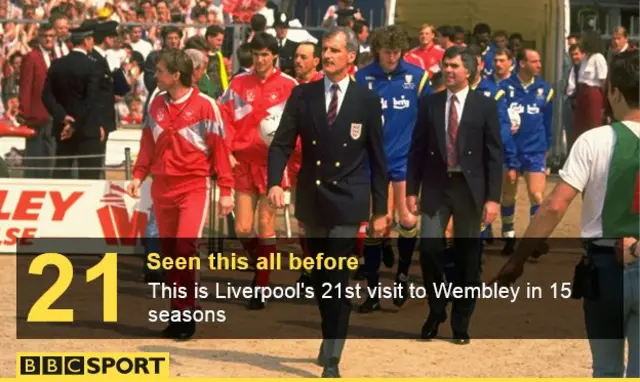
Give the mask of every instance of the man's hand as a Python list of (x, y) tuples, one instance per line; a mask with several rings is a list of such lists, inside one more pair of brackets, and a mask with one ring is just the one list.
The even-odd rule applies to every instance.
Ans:
[(632, 245), (638, 241), (637, 239), (630, 237), (626, 237), (619, 242), (619, 245), (616, 251), (616, 256), (620, 264), (630, 264), (638, 260), (638, 254), (632, 252)]
[(501, 268), (497, 275), (489, 282), (489, 285), (496, 283), (501, 286), (509, 286), (514, 283), (523, 273), (524, 267), (524, 261), (518, 259), (518, 257), (512, 255), (505, 265)]
[(509, 182), (512, 184), (516, 182), (517, 180), (517, 171), (514, 169), (509, 169), (507, 173)]
[(141, 180), (136, 178), (127, 184), (126, 189), (127, 194), (131, 197), (137, 199), (140, 197), (140, 190)]
[(232, 211), (234, 207), (234, 201), (232, 196), (221, 196), (219, 200), (219, 215), (224, 216), (225, 216), (232, 212)]
[(235, 167), (238, 163), (238, 162), (234, 155), (230, 153), (229, 158), (231, 165), (232, 168), (236, 168)]
[(104, 142), (105, 140), (105, 131), (103, 127), (100, 127), (100, 142)]
[(272, 186), (268, 193), (268, 197), (269, 205), (273, 208), (284, 208), (285, 204), (285, 199), (284, 190), (279, 186)]
[(377, 238), (381, 238), (384, 234), (388, 225), (388, 220), (386, 215), (382, 215), (384, 216), (372, 217), (370, 223), (369, 230), (372, 235)]
[(73, 135), (74, 131), (73, 127), (69, 124), (65, 124), (62, 130), (60, 135), (60, 139), (63, 141), (69, 139)]
[(409, 212), (415, 215), (418, 215), (419, 213), (418, 211), (417, 196), (407, 196), (406, 200), (407, 208)]
[(68, 125), (72, 124), (76, 120), (71, 116), (68, 115), (64, 117), (63, 124)]
[(484, 215), (483, 224), (486, 226), (490, 224), (497, 218), (499, 210), (499, 205), (497, 202), (491, 201), (487, 201), (484, 206)]

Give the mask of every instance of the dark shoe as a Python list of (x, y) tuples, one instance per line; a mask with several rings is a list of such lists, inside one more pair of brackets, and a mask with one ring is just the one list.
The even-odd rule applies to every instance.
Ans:
[(361, 264), (354, 273), (352, 277), (354, 279), (352, 280), (361, 281), (366, 279), (366, 272), (364, 264)]
[(324, 355), (323, 346), (324, 348), (324, 343), (325, 342), (321, 343), (319, 352), (316, 360), (316, 364), (319, 366), (324, 367), (327, 361)]
[(421, 329), (421, 339), (429, 340), (435, 338), (438, 333), (439, 325), (446, 320), (446, 317), (439, 319), (434, 315), (430, 314), (429, 316), (423, 325)]
[(532, 258), (537, 259), (542, 256), (548, 253), (550, 248), (549, 249), (549, 244), (546, 242), (541, 242), (535, 251), (532, 256)]
[(364, 303), (359, 307), (358, 312), (361, 313), (370, 313), (375, 311), (379, 311), (381, 308), (379, 300), (371, 297), (368, 297)]
[(391, 243), (384, 243), (382, 249), (383, 254), (382, 255), (382, 261), (386, 268), (391, 268), (394, 266), (395, 260), (395, 254), (392, 246)]
[(408, 285), (408, 276), (403, 274), (399, 274), (396, 278), (396, 282), (399, 286), (399, 292), (400, 296), (394, 297), (393, 304), (398, 307), (402, 307), (406, 302), (409, 296)]
[(516, 243), (516, 239), (514, 238), (505, 238), (505, 244), (503, 248), (501, 253), (504, 255), (511, 255), (515, 251)]
[[(261, 310), (266, 308), (266, 299), (264, 302), (261, 293), (258, 293), (250, 299), (247, 308), (250, 310)], [(254, 282), (255, 284), (255, 280), (254, 278)]]
[(454, 344), (461, 345), (466, 345), (470, 343), (470, 338), (467, 332), (454, 332), (452, 341)]
[(324, 378), (341, 378), (340, 374), (338, 364), (339, 366), (339, 362), (338, 358), (332, 357), (327, 360), (325, 367), (324, 365), (324, 368), (321, 377)]
[(178, 340), (187, 340), (192, 337), (195, 333), (196, 329), (196, 323), (192, 321), (190, 322), (170, 323), (169, 326), (162, 331), (162, 337), (167, 338)]
[(306, 272), (302, 272), (299, 278), (296, 283), (304, 286), (305, 285), (312, 285), (311, 275), (310, 274)]

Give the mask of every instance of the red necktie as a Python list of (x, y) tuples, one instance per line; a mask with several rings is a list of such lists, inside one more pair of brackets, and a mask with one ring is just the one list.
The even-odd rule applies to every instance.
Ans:
[(327, 120), (330, 127), (335, 123), (337, 115), (338, 97), (338, 90), (339, 88), (337, 84), (333, 84), (331, 87), (332, 95), (331, 101), (329, 105), (327, 116)]
[(458, 120), (458, 116), (456, 104), (457, 99), (455, 95), (452, 95), (450, 99), (450, 103), (449, 120), (447, 132), (447, 149), (448, 167), (451, 168), (457, 166), (457, 154), (456, 150), (457, 144), (458, 126), (459, 128)]

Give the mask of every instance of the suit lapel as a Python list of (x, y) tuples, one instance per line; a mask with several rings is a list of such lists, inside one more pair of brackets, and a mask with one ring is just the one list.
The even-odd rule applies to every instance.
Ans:
[(313, 96), (311, 100), (311, 104), (309, 105), (314, 122), (314, 126), (321, 131), (329, 128), (327, 120), (326, 111), (324, 87), (324, 81), (319, 81), (312, 83), (313, 89), (312, 87)]
[(354, 87), (352, 81), (349, 81), (345, 94), (344, 98), (339, 110), (338, 114), (336, 118), (336, 123), (333, 129), (337, 130), (343, 121), (349, 121), (352, 120), (348, 118), (349, 114), (349, 110), (348, 105), (352, 105), (355, 104), (354, 99), (356, 96)]
[(435, 126), (442, 126), (442, 128), (436, 128), (435, 130), (438, 143), (440, 147), (440, 151), (442, 156), (446, 163), (447, 160), (446, 141), (447, 138), (446, 133), (446, 110), (447, 92), (443, 91), (438, 99), (439, 103), (438, 107), (435, 107), (434, 114), (435, 112), (434, 118)]
[(474, 95), (472, 90), (470, 88), (462, 108), (462, 114), (460, 120), (458, 132), (457, 143), (457, 149), (459, 154), (462, 147), (466, 147), (464, 145), (464, 140), (466, 136), (465, 131), (465, 127), (470, 114), (471, 114), (469, 110), (473, 107), (473, 100), (471, 99)]

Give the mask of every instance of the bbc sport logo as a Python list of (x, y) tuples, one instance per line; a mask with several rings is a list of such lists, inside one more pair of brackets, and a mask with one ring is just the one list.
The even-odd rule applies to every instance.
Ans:
[(146, 376), (169, 377), (169, 353), (139, 353), (17, 353), (17, 370), (16, 375), (20, 377), (25, 376), (108, 376), (112, 377), (131, 376), (142, 377)]

